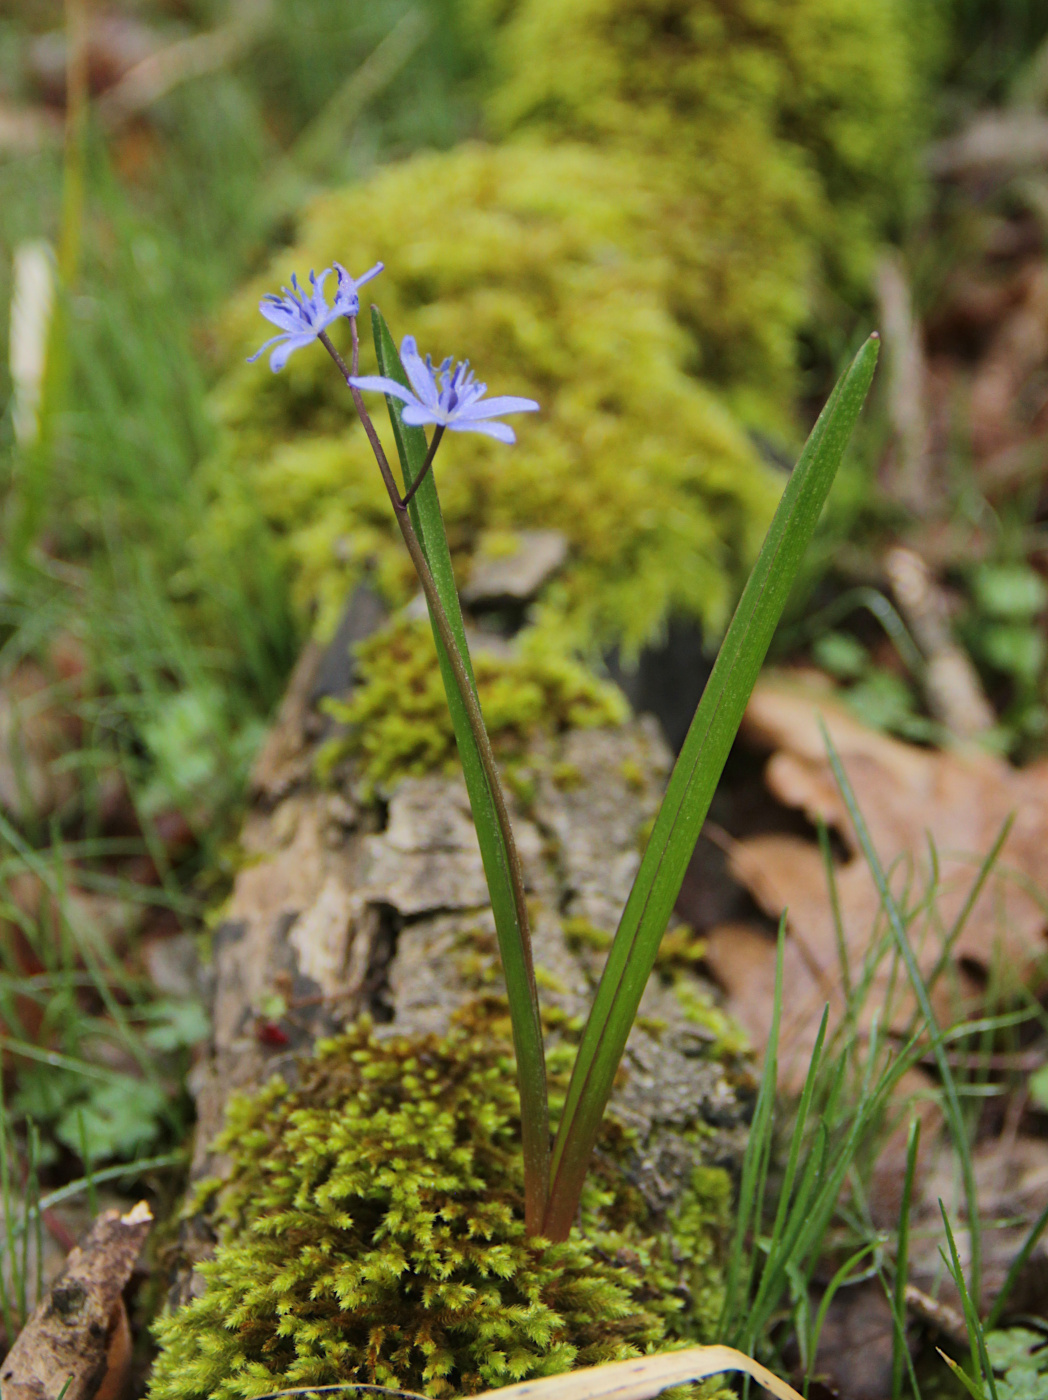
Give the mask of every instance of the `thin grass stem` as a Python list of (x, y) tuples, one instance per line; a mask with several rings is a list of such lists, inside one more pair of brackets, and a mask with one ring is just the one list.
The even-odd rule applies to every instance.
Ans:
[(818, 840), (825, 870), (839, 963), (841, 974), (842, 989), (846, 1002), (850, 1004), (852, 992), (850, 963), (845, 936), (834, 861), (830, 845), (828, 830), (824, 821), (820, 818), (817, 824)]
[(978, 1197), (965, 1118), (938, 1024), (929, 996), (907, 936), (906, 928), (848, 778), (825, 724), (821, 723), (822, 731), (833, 772), (872, 875), (925, 1022), (942, 1082), (947, 1117), (961, 1164), (971, 1242), (971, 1291), (977, 1311), (981, 1280), (981, 1242), (979, 1238)]
[(893, 1336), (892, 1385), (892, 1400), (901, 1400), (903, 1378), (908, 1350), (906, 1343), (906, 1309), (905, 1292), (908, 1275), (910, 1223), (915, 1176), (920, 1142), (920, 1119), (913, 1118), (908, 1133), (906, 1163), (900, 1209), (896, 1252), (894, 1288), (890, 1299), (896, 1324)]
[[(944, 1204), (940, 1198), (939, 1203), (949, 1249), (949, 1259), (943, 1256), (960, 1294), (970, 1345), (973, 1377), (977, 1380), (981, 1377), (989, 1388), (990, 1400), (998, 1400), (994, 1372), (987, 1353), (984, 1333), (976, 1305), (968, 1288), (961, 1265), (954, 1235)], [(972, 1238), (972, 1229), (969, 1225), (969, 1237)]]
[(824, 1291), (809, 1335), (804, 1394), (807, 1396), (811, 1370), (815, 1365), (820, 1337), (828, 1310), (836, 1294), (862, 1260), (877, 1249), (879, 1241), (873, 1241), (865, 1244), (851, 1255), (837, 1270)]
[[(743, 1160), (736, 1209), (736, 1224), (729, 1257), (724, 1298), (716, 1335), (735, 1341), (739, 1334), (734, 1318), (741, 1297), (748, 1298), (751, 1290), (757, 1245), (756, 1238), (761, 1226), (766, 1181), (771, 1149), (777, 1078), (777, 1055), (783, 999), (783, 969), (786, 917), (783, 913), (779, 925), (771, 1023), (765, 1053), (765, 1061)], [(741, 1288), (746, 1239), (752, 1227), (755, 1236), (746, 1270), (745, 1287)]]
[(985, 1325), (987, 1331), (992, 1331), (999, 1323), (1010, 1295), (1028, 1260), (1048, 1225), (1048, 1206), (1047, 1204), (1030, 1229), (1020, 1250), (1011, 1264), (1001, 1288), (987, 1317)]

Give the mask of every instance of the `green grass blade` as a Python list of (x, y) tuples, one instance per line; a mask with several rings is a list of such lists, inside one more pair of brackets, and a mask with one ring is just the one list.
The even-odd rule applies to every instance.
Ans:
[(949, 964), (954, 947), (961, 935), (990, 875), (996, 866), (1002, 850), (1014, 824), (1015, 816), (1011, 813), (1005, 820), (993, 845), (982, 862), (963, 905), (945, 939), (935, 965), (927, 978), (928, 990), (932, 990)]
[(752, 1228), (755, 1237), (760, 1230), (767, 1174), (772, 1148), (772, 1132), (777, 1084), (777, 1055), (782, 1011), (783, 971), (786, 919), (783, 914), (779, 924), (771, 1025), (765, 1053), (765, 1060), (743, 1160), (736, 1209), (736, 1225), (730, 1252), (723, 1304), (716, 1336), (729, 1341), (736, 1336), (741, 1323), (736, 1311), (749, 1296), (752, 1285), (756, 1237), (743, 1275), (747, 1236)]
[(961, 1165), (971, 1242), (971, 1291), (977, 1311), (980, 1292), (981, 1248), (976, 1185), (967, 1128), (954, 1077), (946, 1055), (944, 1038), (934, 1014), (926, 984), (921, 974), (907, 934), (905, 923), (872, 840), (849, 780), (827, 730), (823, 724), (823, 734), (833, 772), (872, 876), (925, 1023), (942, 1084), (945, 1114)]
[(22, 1317), (18, 1311), (17, 1301), (20, 1290), (20, 1275), (16, 1245), (17, 1233), (10, 1165), (7, 1112), (3, 1096), (0, 1094), (0, 1191), (2, 1198), (4, 1233), (4, 1257), (0, 1264), (0, 1302), (3, 1308), (3, 1320), (8, 1346), (12, 1345), (21, 1327)]
[[(518, 916), (507, 848), (500, 828), (492, 793), (445, 648), (434, 624), (434, 638), (490, 894), (511, 1015), (521, 1101), (523, 1149), (531, 1218), (540, 1219), (548, 1192), (550, 1139), (544, 1045), (528, 932)], [(476, 691), (450, 554), (433, 471), (429, 472), (408, 507), (412, 524), (427, 559), (466, 671)], [(423, 430), (403, 423), (401, 401), (387, 395), (387, 403), (406, 488), (410, 488), (426, 460), (427, 444)], [(372, 307), (372, 324), (380, 373), (407, 386), (408, 380), (388, 328), (378, 309)]]
[(754, 1300), (749, 1319), (751, 1349), (755, 1347), (773, 1310), (778, 1294), (786, 1287), (789, 1268), (801, 1268), (806, 1251), (798, 1246), (804, 1234), (809, 1214), (822, 1194), (821, 1189), (826, 1179), (826, 1158), (828, 1134), (825, 1124), (821, 1122), (815, 1128), (814, 1140), (794, 1195), (790, 1201), (790, 1208), (781, 1237), (772, 1241), (768, 1254), (768, 1261)]
[(878, 353), (878, 340), (869, 338), (839, 382), (818, 421), (790, 479), (725, 638), (669, 784), (609, 955), (580, 1045), (553, 1154), (553, 1178), (546, 1232), (554, 1239), (567, 1237), (612, 1083), (688, 863), (754, 685), (871, 382)]
[(969, 1395), (975, 1400), (989, 1400), (986, 1390), (976, 1385), (955, 1360), (943, 1352), (941, 1348), (937, 1348), (940, 1356), (950, 1369), (956, 1378), (963, 1386)]
[(1031, 1228), (1022, 1247), (1010, 1266), (1003, 1284), (986, 1320), (985, 1327), (986, 1332), (994, 1330), (999, 1322), (1013, 1288), (1044, 1231), (1048, 1223), (1048, 1205), (1046, 1205)]
[(824, 1009), (799, 1103), (785, 1171), (780, 1191), (780, 1198), (771, 1233), (771, 1252), (775, 1251), (782, 1236), (793, 1191), (793, 1186), (800, 1163), (800, 1159), (827, 1032), (829, 1008), (828, 1004)]
[(846, 942), (835, 867), (826, 823), (820, 818), (817, 824), (817, 831), (819, 846), (825, 870), (841, 976), (841, 987), (846, 1004), (850, 1006), (852, 999), (852, 986), (850, 961)]
[[(950, 1255), (948, 1260), (943, 1256), (961, 1296), (962, 1306), (969, 1337), (973, 1369), (977, 1379), (981, 1373), (992, 1400), (998, 1400), (995, 1378), (986, 1347), (984, 1330), (965, 1280), (954, 1236), (944, 1204), (940, 1197), (939, 1204), (947, 1238)], [(970, 1235), (974, 1233), (970, 1225), (969, 1231)]]
[(892, 1379), (892, 1400), (901, 1400), (904, 1375), (908, 1353), (905, 1334), (906, 1322), (906, 1287), (909, 1263), (909, 1238), (913, 1193), (920, 1139), (920, 1119), (913, 1118), (908, 1131), (906, 1163), (898, 1230), (894, 1287), (890, 1301), (894, 1316)]
[(817, 1358), (818, 1347), (828, 1311), (837, 1293), (864, 1259), (879, 1247), (879, 1241), (874, 1240), (865, 1244), (853, 1253), (837, 1270), (826, 1288), (818, 1308), (808, 1339), (805, 1382), (806, 1388)]

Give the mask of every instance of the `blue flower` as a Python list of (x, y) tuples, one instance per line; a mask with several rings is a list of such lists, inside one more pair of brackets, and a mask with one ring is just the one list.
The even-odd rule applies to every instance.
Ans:
[(506, 413), (539, 410), (539, 403), (529, 399), (509, 396), (496, 397), (481, 403), (488, 386), (476, 381), (467, 361), (454, 365), (450, 356), (435, 371), (429, 355), (424, 362), (418, 352), (415, 339), (408, 334), (402, 342), (401, 359), (414, 393), (393, 379), (382, 376), (355, 376), (349, 381), (355, 388), (391, 394), (404, 402), (403, 421), (412, 426), (432, 424), (455, 431), (479, 432), (510, 444), (515, 442), (515, 432), (507, 424), (489, 421)]
[(279, 328), (281, 333), (265, 343), (248, 361), (253, 362), (272, 346), (277, 346), (270, 358), (270, 368), (275, 372), (281, 370), (292, 352), (312, 342), (333, 322), (341, 316), (354, 317), (359, 313), (359, 287), (379, 274), (384, 266), (380, 261), (358, 279), (353, 279), (340, 264), (335, 264), (338, 278), (338, 288), (333, 306), (329, 308), (323, 293), (323, 284), (333, 269), (326, 269), (317, 280), (314, 271), (310, 273), (311, 294), (307, 295), (300, 286), (295, 275), (291, 277), (292, 289), (283, 288), (284, 296), (269, 294), (260, 301), (259, 310), (264, 317)]

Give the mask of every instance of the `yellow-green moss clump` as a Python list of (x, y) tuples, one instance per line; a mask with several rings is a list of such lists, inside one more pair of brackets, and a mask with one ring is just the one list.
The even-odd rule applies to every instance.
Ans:
[(794, 362), (793, 337), (825, 259), (834, 280), (853, 294), (866, 288), (876, 247), (916, 194), (925, 81), (936, 47), (932, 8), (902, 0), (606, 0), (470, 0), (480, 23), (496, 24), (493, 51), (498, 78), (488, 107), (492, 129), (502, 134), (537, 130), (557, 139), (581, 139), (636, 152), (654, 172), (663, 207), (653, 229), (658, 248), (674, 263), (676, 305), (700, 341), (700, 371), (729, 385), (789, 382)]
[[(457, 762), (454, 734), (429, 623), (399, 618), (361, 644), (356, 650), (356, 682), (350, 701), (326, 701), (325, 710), (347, 728), (347, 732), (329, 741), (320, 755), (321, 773), (349, 755), (362, 757), (364, 778), (371, 787), (390, 788), (401, 778), (452, 769)], [(517, 757), (539, 733), (553, 735), (568, 729), (620, 724), (629, 711), (620, 691), (561, 653), (538, 645), (533, 638), (530, 645), (504, 656), (479, 647), (472, 658), (478, 691), (492, 745), (503, 761)]]
[[(797, 334), (825, 290), (864, 282), (875, 245), (907, 192), (919, 123), (921, 52), (908, 0), (475, 0), (491, 30), (494, 70), (488, 129), (502, 145), (469, 144), (444, 154), (420, 154), (311, 206), (297, 239), (237, 301), (225, 325), (232, 360), (253, 351), (267, 330), (256, 310), (259, 294), (337, 259), (358, 272), (381, 258), (388, 269), (371, 288), (397, 339), (410, 330), (424, 351), (470, 357), (494, 392), (532, 395), (543, 411), (519, 426), (520, 444), (511, 450), (475, 435), (450, 436), (437, 459), (437, 478), (457, 566), (463, 578), (488, 532), (522, 527), (559, 529), (572, 544), (569, 566), (543, 599), (540, 623), (570, 646), (642, 645), (675, 613), (697, 618), (713, 635), (723, 626), (781, 487), (740, 424), (790, 436)], [(392, 603), (405, 600), (413, 581), (362, 431), (354, 424), (345, 388), (322, 350), (310, 346), (278, 375), (241, 363), (222, 384), (216, 402), (226, 431), (207, 483), (214, 504), (198, 546), (199, 595), (213, 593), (232, 556), (264, 581), (266, 565), (289, 582), (298, 614), (328, 636), (351, 586), (369, 569)], [(365, 370), (373, 367), (364, 314)]]
[(634, 1355), (681, 1337), (703, 1337), (720, 1306), (718, 1250), (729, 1196), (728, 1176), (716, 1168), (700, 1170), (669, 1235), (647, 1240), (635, 1191), (609, 1169), (589, 1187), (584, 1233), (559, 1246), (524, 1237), (518, 1103), (509, 1048), (484, 1019), (459, 1024), (448, 1037), (376, 1039), (367, 1024), (320, 1046), (293, 1090), (276, 1080), (257, 1096), (234, 1101), (220, 1148), (233, 1156), (233, 1177), (215, 1198), (220, 1240), (214, 1259), (202, 1266), (207, 1292), (157, 1324), (162, 1350), (152, 1373), (150, 1400), (233, 1400), (284, 1387), (358, 1380), (446, 1396)]
[[(232, 321), (238, 350), (252, 349), (261, 332), (256, 300), (263, 287), (285, 281), (292, 267), (343, 261), (354, 270), (381, 256), (388, 266), (374, 290), (397, 340), (409, 328), (424, 351), (469, 355), (496, 393), (524, 393), (539, 399), (544, 411), (520, 427), (520, 443), (510, 449), (474, 434), (449, 435), (435, 467), (445, 519), (461, 574), (488, 531), (526, 526), (561, 529), (573, 556), (549, 604), (575, 641), (644, 641), (674, 609), (722, 626), (738, 583), (740, 562), (754, 553), (772, 508), (778, 483), (723, 406), (688, 372), (691, 342), (671, 313), (672, 267), (650, 249), (650, 203), (640, 163), (573, 146), (470, 146), (445, 155), (424, 155), (383, 171), (365, 186), (327, 197), (310, 208), (301, 242), (239, 301)], [(223, 385), (218, 404), (227, 428), (226, 456), (213, 464), (212, 532), (217, 550), (261, 510), (302, 609), (319, 608), (321, 633), (332, 626), (353, 583), (369, 564), (391, 600), (404, 600), (412, 587), (410, 567), (364, 435), (354, 420), (345, 387), (322, 350), (311, 346), (276, 376), (255, 364), (238, 367)], [(380, 427), (386, 411), (379, 399), (372, 405)]]

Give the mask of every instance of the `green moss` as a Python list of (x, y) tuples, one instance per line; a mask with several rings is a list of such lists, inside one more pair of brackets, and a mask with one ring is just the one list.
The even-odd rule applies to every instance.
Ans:
[(311, 266), (387, 264), (374, 292), (397, 339), (410, 329), (425, 350), (470, 356), (496, 392), (531, 394), (543, 405), (512, 451), (475, 435), (460, 435), (443, 447), (436, 468), (456, 566), (463, 580), (484, 543), (520, 527), (559, 529), (572, 545), (569, 565), (544, 595), (536, 625), (587, 651), (621, 642), (628, 653), (659, 635), (671, 614), (687, 614), (715, 635), (724, 625), (782, 482), (763, 463), (741, 422), (791, 439), (798, 331), (841, 296), (865, 295), (875, 247), (914, 194), (925, 41), (913, 0), (462, 0), (489, 32), (494, 73), (488, 129), (505, 143), (415, 156), (317, 202), (306, 212), (298, 238), (233, 305), (224, 330), (234, 368), (216, 396), (224, 442), (208, 473), (209, 523), (195, 542), (195, 564), (178, 582), (207, 609), (235, 557), (262, 604), (277, 579), (285, 579), (302, 622), (329, 636), (351, 588), (367, 570), (394, 605), (406, 601), (414, 582), (373, 462), (338, 375), (316, 347), (295, 355), (278, 377), (242, 359), (264, 336), (257, 297)]
[(597, 927), (583, 917), (574, 916), (562, 919), (562, 926), (568, 946), (574, 950), (585, 948), (598, 952), (607, 952), (614, 938), (608, 931)]
[(448, 1396), (627, 1356), (683, 1338), (705, 1338), (720, 1307), (722, 1241), (731, 1191), (724, 1171), (700, 1169), (667, 1234), (648, 1236), (639, 1195), (606, 1160), (627, 1147), (622, 1132), (609, 1127), (602, 1163), (584, 1201), (584, 1232), (557, 1246), (524, 1237), (517, 1097), (504, 1023), (488, 1010), (462, 1019), (447, 1038), (377, 1038), (366, 1023), (320, 1046), (293, 1089), (276, 1080), (256, 1096), (234, 1101), (220, 1147), (232, 1157), (232, 1176), (213, 1196), (220, 1240), (214, 1259), (201, 1267), (208, 1286), (203, 1296), (156, 1324), (162, 1348), (151, 1381), (151, 1400), (232, 1400), (280, 1387), (360, 1380)]
[[(697, 989), (694, 983), (679, 979), (675, 986), (676, 995), (688, 1020), (708, 1033), (711, 1057), (723, 1060), (738, 1060), (750, 1054), (752, 1048), (748, 1038), (738, 1023), (725, 1013), (708, 993)], [(698, 947), (705, 947), (699, 940)]]
[[(256, 302), (263, 289), (286, 280), (292, 268), (342, 261), (357, 269), (382, 256), (388, 267), (374, 290), (396, 338), (410, 329), (424, 350), (469, 355), (497, 392), (529, 394), (543, 405), (511, 450), (476, 435), (458, 434), (441, 449), (436, 469), (453, 555), (461, 580), (490, 535), (521, 527), (558, 529), (572, 546), (569, 565), (545, 594), (544, 620), (582, 646), (621, 640), (634, 647), (654, 635), (670, 612), (682, 611), (720, 628), (770, 516), (778, 483), (722, 404), (690, 372), (694, 345), (674, 316), (674, 268), (651, 249), (652, 197), (644, 161), (570, 145), (470, 146), (442, 155), (420, 156), (378, 173), (367, 185), (330, 196), (311, 206), (297, 247), (282, 255), (237, 304), (228, 323), (236, 358), (254, 347), (261, 332)], [(332, 630), (350, 589), (367, 569), (392, 602), (406, 602), (415, 585), (364, 433), (354, 421), (346, 390), (322, 351), (311, 349), (294, 356), (280, 376), (243, 363), (223, 383), (216, 403), (227, 430), (223, 455), (212, 462), (210, 527), (198, 541), (202, 567), (219, 568), (228, 542), (260, 513), (303, 616), (315, 611), (321, 635)], [(373, 406), (381, 429), (385, 413), (380, 401)]]
[(915, 195), (924, 79), (936, 53), (931, 19), (908, 0), (648, 0), (519, 0), (501, 7), (493, 48), (500, 75), (489, 104), (493, 127), (502, 133), (539, 130), (556, 139), (584, 139), (636, 151), (660, 170), (664, 215), (652, 232), (674, 264), (680, 309), (700, 337), (704, 370), (729, 380), (757, 372), (789, 377), (793, 363), (792, 333), (806, 310), (818, 258), (830, 263), (836, 279), (853, 293), (866, 285), (875, 247)]
[[(457, 762), (454, 735), (429, 623), (398, 619), (357, 647), (357, 683), (348, 702), (328, 700), (325, 710), (347, 727), (347, 733), (328, 742), (320, 754), (321, 773), (351, 754), (362, 757), (364, 778), (374, 788), (389, 788), (401, 777), (448, 770)], [(579, 663), (535, 639), (519, 653), (503, 655), (479, 648), (473, 658), (479, 697), (494, 749), (503, 760), (519, 756), (540, 733), (555, 734), (567, 729), (620, 724), (629, 710), (618, 689), (597, 679)]]

